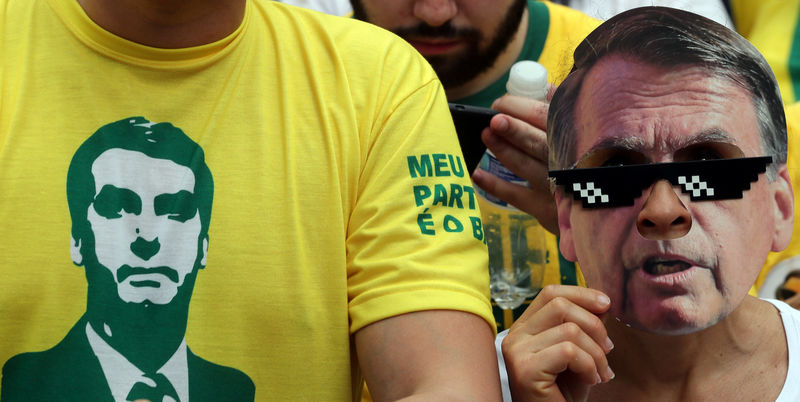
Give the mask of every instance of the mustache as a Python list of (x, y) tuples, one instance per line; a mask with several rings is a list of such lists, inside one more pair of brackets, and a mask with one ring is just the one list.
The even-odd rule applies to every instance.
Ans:
[(449, 21), (444, 24), (439, 26), (432, 26), (422, 23), (407, 27), (392, 28), (392, 32), (403, 38), (414, 37), (426, 37), (442, 39), (462, 38), (467, 39), (476, 39), (480, 38), (481, 34), (479, 30), (471, 28), (456, 28)]
[(139, 267), (132, 267), (128, 265), (122, 265), (117, 272), (117, 281), (120, 283), (132, 275), (155, 274), (161, 274), (177, 284), (179, 280), (177, 271), (167, 266), (161, 266), (149, 268)]

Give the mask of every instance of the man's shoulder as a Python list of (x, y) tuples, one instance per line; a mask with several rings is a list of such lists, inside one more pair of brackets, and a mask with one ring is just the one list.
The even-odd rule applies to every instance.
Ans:
[(600, 25), (601, 21), (594, 18), (582, 12), (563, 5), (550, 2), (540, 2), (547, 8), (549, 20), (549, 30), (548, 37), (559, 39), (567, 38), (571, 41), (580, 41), (593, 30)]
[(92, 357), (90, 347), (85, 337), (81, 337), (81, 333), (75, 329), (82, 329), (85, 325), (85, 321), (81, 320), (74, 326), (60, 342), (51, 348), (43, 351), (21, 353), (8, 360), (3, 366), (3, 378), (5, 382), (6, 375), (14, 375), (18, 373), (30, 372), (43, 373), (56, 371), (57, 372), (75, 365), (79, 363), (78, 355), (83, 355), (87, 357)]
[(398, 39), (390, 32), (373, 24), (347, 17), (327, 14), (305, 8), (293, 6), (272, 0), (260, 0), (252, 2), (257, 10), (255, 14), (269, 23), (271, 27), (279, 29), (301, 27), (306, 30), (294, 33), (312, 36), (300, 39), (307, 41), (321, 38), (313, 36), (326, 35), (332, 38), (357, 39), (368, 42), (375, 41), (393, 41)]
[(332, 52), (338, 57), (348, 57), (353, 54), (363, 58), (368, 57), (379, 58), (392, 49), (401, 48), (409, 54), (416, 56), (417, 53), (411, 45), (393, 33), (377, 25), (352, 18), (331, 15), (270, 0), (253, 1), (254, 7), (258, 10), (254, 14), (266, 22), (266, 27), (277, 32), (278, 38), (282, 44), (293, 43), (300, 43), (311, 48), (325, 48), (327, 52)]
[[(37, 352), (28, 352), (16, 355), (4, 363), (2, 370), (2, 383), (0, 390), (3, 402), (35, 400), (103, 400), (110, 396), (105, 380), (87, 341), (81, 339), (72, 330), (65, 338), (51, 349)], [(72, 373), (81, 373), (77, 377)]]
[[(782, 301), (770, 299), (759, 299), (773, 305), (779, 311), (786, 333), (787, 331), (787, 338), (791, 335), (796, 335), (798, 342), (800, 342), (800, 311), (794, 308)], [(800, 349), (800, 343), (797, 344), (796, 348)], [(789, 334), (792, 330), (795, 334)]]

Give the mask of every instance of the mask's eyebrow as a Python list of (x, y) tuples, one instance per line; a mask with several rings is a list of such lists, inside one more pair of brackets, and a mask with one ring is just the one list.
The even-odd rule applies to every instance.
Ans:
[[(593, 145), (583, 156), (569, 167), (574, 168), (582, 163), (585, 159), (590, 158), (592, 154), (600, 150), (612, 149), (613, 148), (641, 153), (648, 148), (653, 148), (653, 146), (645, 142), (644, 138), (632, 136), (617, 136), (605, 138)], [(724, 130), (717, 128), (710, 128), (690, 137), (671, 137), (667, 138), (666, 143), (658, 146), (663, 146), (669, 149), (678, 150), (691, 146), (703, 143), (716, 142), (735, 144), (735, 139)]]

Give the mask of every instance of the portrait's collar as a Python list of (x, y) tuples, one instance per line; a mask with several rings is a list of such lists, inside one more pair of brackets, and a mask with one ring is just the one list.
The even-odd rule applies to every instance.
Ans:
[[(107, 343), (94, 329), (87, 321), (85, 332), (92, 351), (98, 359), (112, 395), (115, 401), (125, 401), (133, 386), (138, 382), (152, 383), (152, 381), (144, 376), (145, 373), (134, 365), (126, 358)], [(180, 400), (185, 401), (189, 400), (187, 348), (184, 338), (175, 352), (170, 358), (157, 372), (166, 376), (176, 391)]]

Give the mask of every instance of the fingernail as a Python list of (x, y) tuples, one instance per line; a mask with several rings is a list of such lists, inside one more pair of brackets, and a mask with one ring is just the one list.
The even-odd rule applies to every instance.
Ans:
[(607, 335), (605, 342), (606, 349), (609, 351), (613, 350), (614, 346), (614, 345), (610, 338)]
[(500, 118), (499, 121), (497, 129), (501, 131), (504, 131), (508, 130), (509, 126), (508, 121), (506, 118)]
[(611, 368), (609, 367), (607, 367), (606, 372), (606, 377), (608, 378), (608, 382), (609, 381), (615, 378), (615, 374)]
[(599, 384), (603, 382), (601, 376), (598, 374), (596, 374), (595, 384)]
[(603, 294), (601, 294), (597, 296), (597, 300), (603, 307), (611, 303), (610, 299), (607, 295)]

